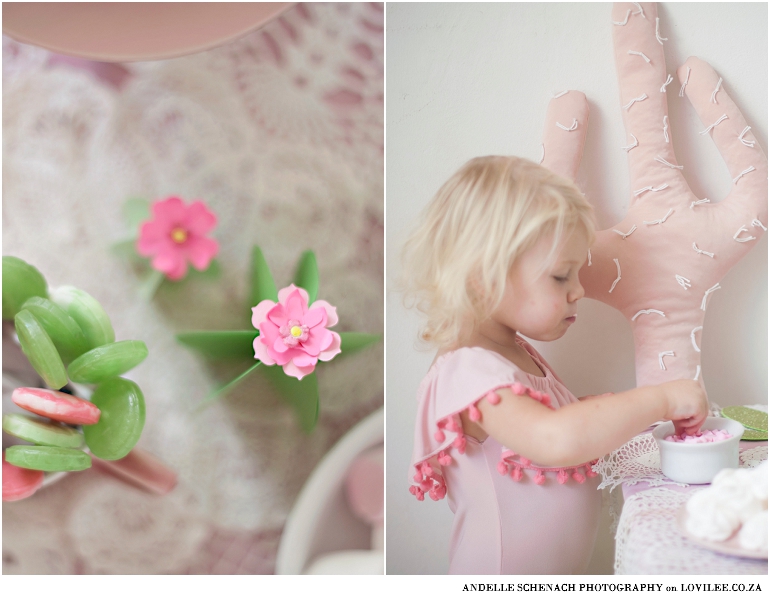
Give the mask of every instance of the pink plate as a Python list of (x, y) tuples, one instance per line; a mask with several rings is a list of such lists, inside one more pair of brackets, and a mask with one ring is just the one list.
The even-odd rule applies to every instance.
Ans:
[(686, 504), (680, 508), (677, 517), (677, 523), (680, 530), (689, 540), (698, 545), (716, 552), (727, 555), (755, 559), (764, 560), (768, 560), (768, 551), (763, 551), (751, 550), (741, 547), (738, 540), (738, 531), (734, 532), (728, 539), (720, 542), (706, 540), (693, 536), (687, 531), (685, 523), (687, 517)]
[(293, 5), (293, 3), (187, 2), (139, 2), (53, 3), (22, 2), (2, 4), (3, 33), (21, 42), (37, 45), (58, 53), (104, 62), (122, 62), (167, 59), (206, 50), (237, 38), (263, 25)]

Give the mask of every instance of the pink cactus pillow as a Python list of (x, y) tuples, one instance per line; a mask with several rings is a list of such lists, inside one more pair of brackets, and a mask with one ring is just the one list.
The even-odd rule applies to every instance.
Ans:
[[(768, 161), (742, 114), (722, 86), (722, 78), (703, 60), (691, 57), (677, 70), (678, 86), (666, 69), (660, 24), (655, 3), (615, 3), (612, 14), (614, 47), (627, 143), (622, 149), (628, 153), (631, 181), (629, 211), (620, 223), (600, 232), (579, 275), (587, 296), (616, 308), (630, 321), (635, 341), (637, 384), (641, 386), (676, 379), (701, 379), (700, 338), (710, 297), (720, 289), (720, 281), (732, 266), (753, 248), (767, 229)], [(729, 196), (718, 202), (692, 194), (674, 154), (667, 111), (667, 96), (672, 93), (688, 98), (705, 126), (701, 134), (713, 138), (728, 168), (734, 184)], [(588, 104), (582, 92), (570, 91), (557, 95), (550, 103), (546, 118), (542, 164), (574, 180), (580, 160), (588, 124)]]

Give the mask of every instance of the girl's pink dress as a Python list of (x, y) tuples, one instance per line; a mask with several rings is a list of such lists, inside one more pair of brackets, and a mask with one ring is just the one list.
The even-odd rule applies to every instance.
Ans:
[(459, 414), (466, 409), (472, 421), (478, 416), (477, 403), (484, 399), (495, 405), (499, 400), (495, 391), (506, 386), (519, 395), (527, 395), (555, 409), (577, 401), (533, 347), (519, 338), (520, 345), (527, 350), (544, 373), (545, 377), (528, 374), (497, 353), (481, 348), (463, 348), (438, 357), (418, 390), (419, 407), (415, 432), (415, 444), (410, 472), (410, 492), (422, 501), (426, 495), (436, 501), (446, 497), (455, 516), (451, 536), (449, 574), (579, 574), (584, 572), (592, 554), (601, 508), (601, 493), (597, 489), (599, 478), (591, 469), (593, 462), (567, 468), (540, 468), (522, 456), (514, 454), (490, 437), (481, 443), (463, 434)]

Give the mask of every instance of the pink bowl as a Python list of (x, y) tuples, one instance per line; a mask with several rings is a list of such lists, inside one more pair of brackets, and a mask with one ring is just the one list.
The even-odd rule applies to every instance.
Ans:
[(124, 62), (172, 58), (209, 49), (237, 38), (265, 24), (289, 8), (294, 3), (184, 2), (54, 3), (21, 2), (17, 3), (2, 3), (3, 32), (21, 42), (37, 45), (57, 53), (105, 62)]

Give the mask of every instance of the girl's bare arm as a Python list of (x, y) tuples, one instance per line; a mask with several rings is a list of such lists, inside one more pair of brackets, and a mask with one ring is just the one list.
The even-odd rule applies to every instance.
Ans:
[(472, 435), (489, 435), (508, 448), (543, 466), (550, 467), (576, 465), (599, 457), (617, 448), (656, 421), (667, 419), (676, 420), (687, 433), (697, 431), (708, 413), (708, 402), (699, 382), (680, 380), (659, 385), (639, 388), (612, 395), (597, 396), (553, 410), (526, 396), (515, 395), (508, 389), (497, 390), (501, 400), (496, 406), (483, 400), (477, 405), (482, 417), (475, 425), (463, 417), (466, 432)]

